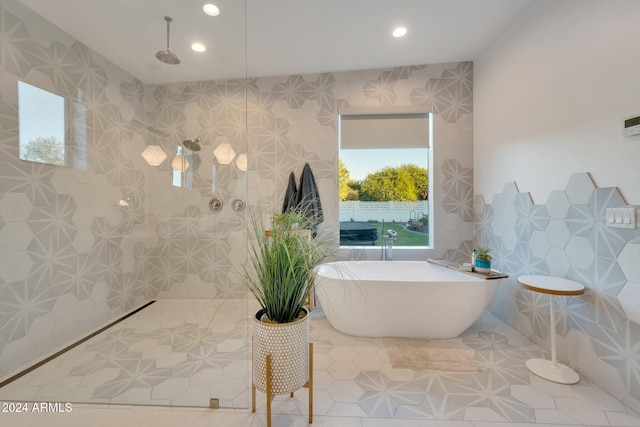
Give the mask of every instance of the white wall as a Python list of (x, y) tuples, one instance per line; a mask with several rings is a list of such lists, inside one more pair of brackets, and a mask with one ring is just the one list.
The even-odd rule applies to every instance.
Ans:
[(565, 187), (570, 174), (589, 171), (598, 187), (618, 186), (628, 204), (640, 204), (640, 138), (625, 141), (622, 136), (621, 123), (624, 117), (640, 112), (640, 0), (536, 0), (498, 41), (474, 63), (474, 173), (475, 193), (483, 195), (488, 203), (503, 189), (505, 182), (516, 181), (520, 191), (531, 192), (535, 203), (544, 203), (550, 191)]
[[(635, 296), (639, 287), (637, 253), (640, 230), (616, 230), (607, 228), (602, 214), (606, 208), (640, 203), (640, 138), (625, 141), (622, 135), (622, 118), (640, 112), (640, 0), (534, 0), (520, 18), (474, 64), (474, 130), (475, 240), (492, 248), (495, 268), (508, 274), (510, 278), (503, 281), (491, 308), (493, 313), (546, 349), (550, 350), (549, 324), (544, 315), (548, 310), (548, 300), (519, 287), (515, 278), (527, 274), (541, 274), (564, 277), (584, 284), (589, 289), (583, 297), (564, 298), (559, 306), (558, 337), (558, 357), (635, 410), (640, 412), (640, 384), (637, 365), (639, 350), (628, 347), (628, 338), (640, 335)], [(616, 190), (602, 187), (618, 187), (625, 201)]]

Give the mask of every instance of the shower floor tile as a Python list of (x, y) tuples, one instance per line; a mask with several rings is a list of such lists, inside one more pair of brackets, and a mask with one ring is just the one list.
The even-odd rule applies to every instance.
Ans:
[[(530, 374), (524, 364), (531, 357), (549, 357), (541, 348), (487, 312), (458, 339), (481, 371), (469, 372), (400, 369), (392, 367), (382, 338), (366, 338), (349, 336), (333, 330), (319, 307), (312, 312), (311, 337), (314, 344), (314, 425), (374, 427), (429, 426), (471, 427), (551, 425), (640, 426), (640, 416), (585, 378), (573, 386), (552, 383)], [(255, 307), (245, 300), (209, 301), (160, 300), (141, 312), (55, 360), (0, 390), (0, 400), (41, 400), (106, 404), (195, 406), (208, 407), (210, 397), (219, 398), (222, 406), (241, 408), (234, 410), (222, 409), (215, 411), (193, 408), (148, 410), (144, 407), (98, 406), (74, 405), (74, 413), (60, 417), (42, 415), (43, 426), (68, 425), (76, 416), (87, 423), (111, 416), (117, 418), (120, 426), (189, 424), (187, 420), (197, 420), (198, 425), (265, 425), (265, 394), (257, 393), (257, 414), (249, 413), (250, 361), (247, 334), (252, 329), (246, 312), (253, 313)], [(308, 390), (302, 389), (293, 396), (277, 396), (272, 404), (274, 426), (307, 425)], [(143, 412), (149, 414), (141, 425), (139, 417)], [(23, 425), (32, 425), (25, 416)]]
[(1, 389), (0, 400), (63, 401), (89, 403), (112, 403), (116, 404), (192, 406), (208, 407), (211, 398), (218, 398), (222, 407), (247, 406), (247, 394), (250, 352), (247, 343), (247, 299), (230, 300), (160, 300)]

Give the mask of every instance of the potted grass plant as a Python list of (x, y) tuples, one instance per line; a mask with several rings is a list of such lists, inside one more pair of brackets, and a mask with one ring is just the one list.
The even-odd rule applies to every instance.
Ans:
[[(311, 230), (315, 229), (310, 215), (306, 215), (305, 209), (299, 207), (288, 212), (272, 216), (270, 225), (266, 224), (260, 212), (251, 214), (251, 230), (249, 254), (249, 261), (242, 274), (242, 280), (261, 306), (253, 317), (253, 355), (252, 359), (253, 373), (252, 402), (255, 408), (255, 388), (267, 394), (269, 404), (271, 395), (292, 393), (309, 383), (309, 331), (310, 315), (304, 304), (313, 287), (316, 276), (313, 268), (328, 259), (330, 252), (329, 246), (319, 235), (311, 239)], [(267, 354), (270, 358), (269, 369), (267, 365)]]

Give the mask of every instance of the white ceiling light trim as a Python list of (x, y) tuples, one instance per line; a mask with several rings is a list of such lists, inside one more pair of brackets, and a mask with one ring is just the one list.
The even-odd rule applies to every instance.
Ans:
[(196, 52), (201, 53), (206, 51), (206, 47), (203, 43), (197, 42), (196, 42), (191, 45), (191, 49)]
[(213, 17), (218, 16), (220, 15), (220, 11), (218, 7), (216, 5), (208, 3), (203, 6), (203, 12), (208, 15)]
[(400, 26), (394, 29), (392, 33), (393, 37), (399, 38), (404, 36), (406, 35), (407, 31), (406, 27)]

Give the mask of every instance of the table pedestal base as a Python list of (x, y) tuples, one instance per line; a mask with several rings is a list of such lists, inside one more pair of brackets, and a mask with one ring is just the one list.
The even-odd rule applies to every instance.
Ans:
[(569, 367), (560, 363), (555, 363), (551, 360), (543, 359), (530, 359), (526, 361), (526, 365), (529, 370), (536, 375), (550, 381), (562, 384), (574, 384), (579, 382), (580, 380), (579, 374)]

